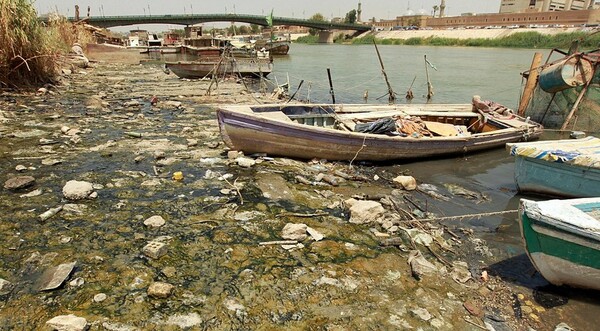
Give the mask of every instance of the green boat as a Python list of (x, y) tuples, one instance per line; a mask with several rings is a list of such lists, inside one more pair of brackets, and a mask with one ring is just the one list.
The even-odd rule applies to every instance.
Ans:
[(519, 211), (519, 217), (521, 232), (527, 253), (533, 265), (547, 281), (555, 285), (567, 285), (575, 287), (600, 290), (600, 197), (563, 200), (551, 200), (538, 202), (525, 199), (521, 199)]

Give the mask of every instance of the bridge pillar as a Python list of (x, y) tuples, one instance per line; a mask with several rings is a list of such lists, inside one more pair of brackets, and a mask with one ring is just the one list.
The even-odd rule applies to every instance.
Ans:
[(319, 32), (319, 43), (333, 43), (334, 36), (334, 32), (329, 30), (322, 30), (320, 31)]

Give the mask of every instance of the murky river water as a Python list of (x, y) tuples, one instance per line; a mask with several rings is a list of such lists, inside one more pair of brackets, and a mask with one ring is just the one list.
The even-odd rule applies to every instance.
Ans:
[[(415, 281), (406, 262), (406, 253), (394, 248), (381, 248), (368, 226), (347, 224), (338, 202), (357, 194), (393, 194), (389, 179), (406, 172), (416, 177), (420, 183), (433, 184), (452, 200), (444, 202), (419, 193), (408, 195), (412, 203), (442, 216), (516, 209), (519, 197), (512, 179), (512, 160), (503, 149), (450, 159), (379, 165), (364, 164), (354, 168), (363, 176), (381, 178), (377, 182), (347, 181), (338, 187), (300, 186), (294, 179), (297, 174), (309, 177), (335, 169), (349, 171), (346, 164), (315, 164), (277, 159), (246, 169), (227, 159), (209, 103), (249, 102), (236, 90), (222, 89), (211, 98), (204, 96), (208, 83), (183, 81), (163, 73), (159, 66), (103, 66), (72, 78), (59, 95), (15, 97), (2, 93), (2, 107), (15, 116), (0, 131), (0, 179), (16, 176), (16, 165), (28, 167), (23, 174), (35, 176), (41, 196), (19, 198), (20, 193), (0, 190), (0, 257), (0, 277), (15, 284), (11, 293), (0, 293), (0, 330), (38, 329), (52, 316), (71, 313), (88, 318), (94, 329), (123, 330), (208, 329), (212, 330), (277, 329), (350, 330), (422, 328), (426, 330), (479, 329), (465, 322), (464, 300), (483, 297), (484, 308), (492, 307), (505, 293), (524, 293), (523, 308), (535, 294), (534, 287), (545, 284), (524, 256), (514, 215), (447, 223), (463, 240), (452, 257), (466, 261), (475, 276), (483, 269), (516, 287), (506, 291), (496, 282), (480, 285), (487, 294), (437, 276)], [(433, 102), (469, 102), (473, 93), (515, 107), (520, 85), (518, 72), (529, 66), (532, 51), (513, 50), (380, 46), (392, 86), (402, 95), (416, 74), (414, 103), (425, 101), (424, 53), (440, 71), (429, 70), (436, 93)], [(293, 45), (289, 56), (275, 59), (275, 76), (280, 84), (289, 76), (293, 91), (302, 78), (306, 81), (298, 95), (306, 100), (310, 81), (310, 100), (329, 102), (326, 68), (331, 68), (337, 102), (363, 102), (364, 90), (369, 90), (370, 102), (387, 91), (372, 46), (317, 46)], [(527, 323), (509, 324), (520, 331), (527, 324), (546, 330), (563, 321), (580, 330), (591, 329), (600, 314), (597, 298), (581, 292), (558, 292), (570, 301), (547, 312), (533, 311), (546, 320), (538, 321), (524, 313)], [(306, 248), (287, 251), (278, 246), (261, 247), (258, 242), (281, 239), (281, 230), (286, 223), (305, 223), (325, 234), (327, 239), (319, 242), (305, 241)], [(40, 212), (67, 203), (60, 194), (64, 183), (72, 178), (97, 183), (98, 199), (80, 201), (45, 222), (37, 221)], [(65, 286), (50, 292), (38, 292), (40, 274), (51, 266), (76, 260), (78, 265)], [(169, 252), (160, 259), (150, 259), (140, 252), (150, 239), (167, 243)], [(146, 292), (153, 281), (169, 282), (177, 287), (168, 299), (152, 298)], [(462, 255), (462, 247), (474, 246), (482, 237), (493, 254)], [(480, 195), (475, 201), (451, 195), (456, 184)], [(168, 223), (160, 228), (146, 227), (142, 221), (153, 215), (162, 215)], [(62, 125), (80, 129), (79, 140), (60, 132)], [(159, 107), (150, 107), (148, 95), (159, 95)], [(184, 172), (183, 183), (170, 179), (174, 171)], [(182, 107), (166, 105), (165, 100), (182, 101)], [(125, 134), (132, 131), (144, 134), (140, 139)], [(293, 215), (300, 213), (323, 215), (307, 218)], [(107, 300), (94, 300), (97, 294), (107, 294)], [(399, 196), (406, 209), (416, 210)], [(239, 188), (244, 202), (235, 194)], [(462, 235), (474, 230), (475, 236)]]

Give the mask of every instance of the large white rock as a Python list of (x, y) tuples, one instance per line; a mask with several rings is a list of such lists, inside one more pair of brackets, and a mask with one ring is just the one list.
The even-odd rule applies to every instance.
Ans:
[(298, 224), (291, 223), (287, 223), (284, 227), (282, 231), (282, 238), (292, 240), (302, 241), (302, 240), (306, 239), (307, 235), (307, 225), (302, 223)]
[(359, 224), (364, 224), (373, 222), (379, 220), (383, 215), (385, 211), (383, 207), (379, 202), (366, 200), (361, 200), (349, 199), (344, 202), (349, 207), (350, 215), (350, 223)]
[(410, 191), (415, 190), (417, 187), (417, 183), (415, 178), (411, 176), (397, 176), (397, 177), (393, 179), (393, 182), (404, 189)]
[(87, 322), (85, 318), (74, 316), (76, 315), (70, 314), (68, 315), (63, 315), (57, 316), (46, 322), (46, 323), (52, 330), (65, 331), (84, 331), (87, 327)]
[(81, 181), (72, 180), (67, 182), (63, 188), (63, 194), (66, 199), (73, 200), (79, 200), (83, 199), (88, 198), (93, 191), (93, 187), (92, 183)]
[(155, 228), (163, 226), (166, 222), (163, 217), (162, 217), (158, 215), (155, 215), (145, 220), (144, 223), (146, 226)]

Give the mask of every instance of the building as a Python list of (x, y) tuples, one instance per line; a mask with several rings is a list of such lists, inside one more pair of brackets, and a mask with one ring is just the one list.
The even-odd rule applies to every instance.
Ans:
[(532, 12), (562, 11), (577, 10), (585, 10), (592, 9), (597, 7), (595, 1), (591, 0), (501, 0), (500, 13), (509, 13)]

